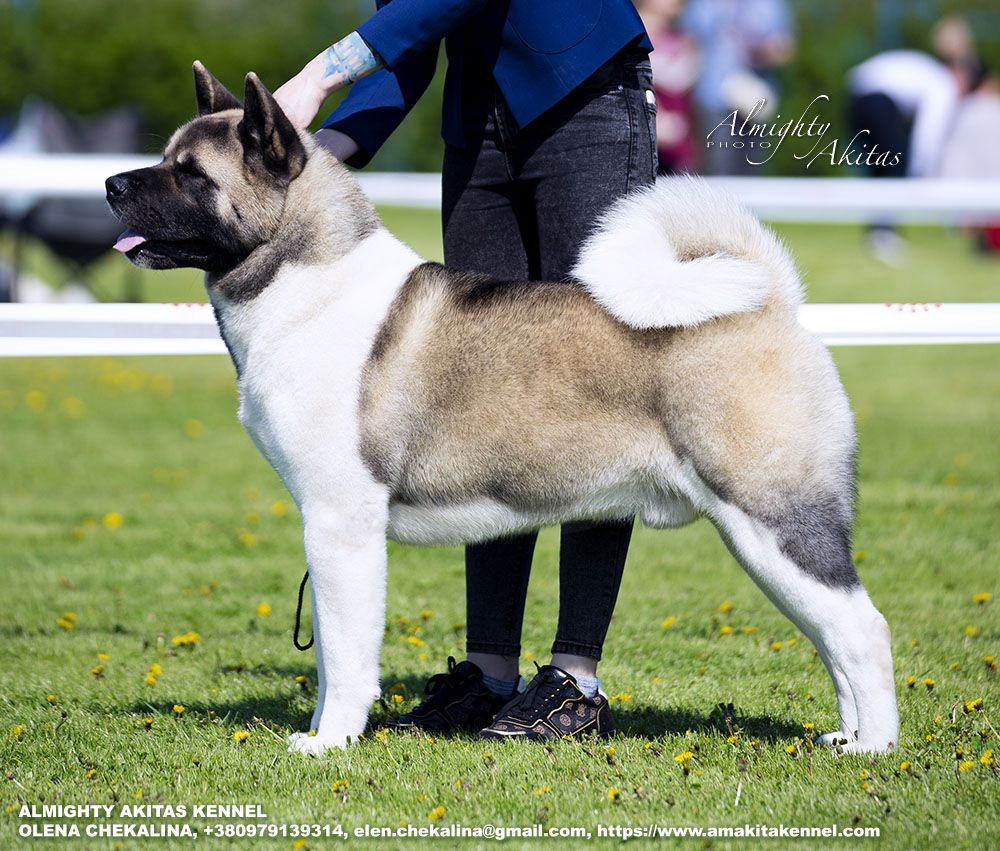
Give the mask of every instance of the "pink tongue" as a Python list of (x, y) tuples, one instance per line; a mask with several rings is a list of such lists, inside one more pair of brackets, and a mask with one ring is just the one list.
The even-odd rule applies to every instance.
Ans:
[(147, 241), (145, 237), (139, 234), (133, 230), (129, 229), (120, 235), (117, 241), (113, 246), (115, 250), (126, 253), (141, 244)]

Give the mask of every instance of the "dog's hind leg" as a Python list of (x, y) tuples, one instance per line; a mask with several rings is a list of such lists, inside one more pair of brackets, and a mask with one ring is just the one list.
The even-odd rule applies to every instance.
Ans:
[(835, 685), (841, 729), (822, 738), (828, 745), (844, 739), (845, 751), (884, 752), (894, 748), (898, 740), (898, 716), (893, 678), (889, 629), (884, 618), (874, 607), (858, 579), (851, 559), (848, 530), (836, 511), (809, 507), (790, 508), (780, 520), (759, 519), (718, 497), (702, 484), (701, 507), (714, 523), (734, 556), (775, 605), (813, 642)]
[(320, 683), (317, 707), (312, 720), (313, 731), (290, 736), (290, 749), (317, 755), (332, 747), (343, 747), (364, 732), (370, 706), (379, 695), (379, 659), (385, 620), (387, 502), (374, 493), (370, 500), (357, 495), (351, 503), (302, 502), (305, 547), (313, 596), (313, 628)]

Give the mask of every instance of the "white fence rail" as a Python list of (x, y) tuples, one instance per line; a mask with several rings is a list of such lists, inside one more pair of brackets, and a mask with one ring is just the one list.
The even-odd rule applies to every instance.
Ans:
[[(761, 217), (772, 221), (819, 222), (823, 223), (880, 221), (928, 223), (1000, 223), (1000, 181), (974, 181), (895, 179), (890, 180), (807, 178), (740, 177), (736, 178), (707, 178), (711, 183), (730, 190)], [(48, 197), (104, 197), (104, 179), (119, 172), (155, 164), (158, 158), (146, 156), (44, 155), (6, 155), (0, 156), (0, 195), (17, 198)], [(376, 204), (438, 209), (441, 202), (440, 175), (428, 173), (361, 173), (357, 174), (363, 189)]]
[[(173, 354), (218, 354), (226, 351), (217, 329), (210, 306), (202, 304), (126, 304), (56, 305), (0, 304), (0, 356), (168, 355)], [(819, 335), (828, 346), (935, 344), (1000, 343), (1000, 304), (819, 304), (802, 306), (799, 317), (802, 324)]]

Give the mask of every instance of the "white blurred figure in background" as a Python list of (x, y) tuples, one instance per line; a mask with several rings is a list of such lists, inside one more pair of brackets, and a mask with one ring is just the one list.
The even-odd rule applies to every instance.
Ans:
[[(850, 121), (860, 144), (901, 155), (868, 168), (869, 175), (876, 178), (931, 177), (938, 173), (945, 145), (953, 129), (962, 95), (968, 88), (967, 69), (975, 52), (971, 32), (963, 19), (950, 17), (938, 22), (932, 32), (932, 41), (940, 59), (921, 51), (901, 49), (879, 53), (849, 71), (847, 75)], [(869, 242), (873, 255), (887, 265), (899, 266), (905, 258), (905, 242), (889, 222), (878, 222), (870, 229)]]

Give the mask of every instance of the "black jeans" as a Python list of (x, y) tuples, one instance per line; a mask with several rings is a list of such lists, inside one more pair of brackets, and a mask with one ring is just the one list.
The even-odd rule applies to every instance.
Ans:
[[(628, 49), (602, 68), (560, 104), (523, 129), (518, 128), (498, 91), (472, 144), (465, 148), (446, 147), (443, 172), (444, 261), (451, 267), (489, 274), (503, 280), (567, 281), (579, 249), (597, 216), (622, 194), (653, 181), (656, 169), (655, 108), (648, 58), (642, 53)], [(563, 525), (561, 534), (558, 629), (552, 651), (599, 658), (616, 601), (632, 528), (632, 519), (624, 522), (576, 522)], [(470, 546), (466, 548), (467, 651), (518, 656), (528, 581), (537, 532)]]

